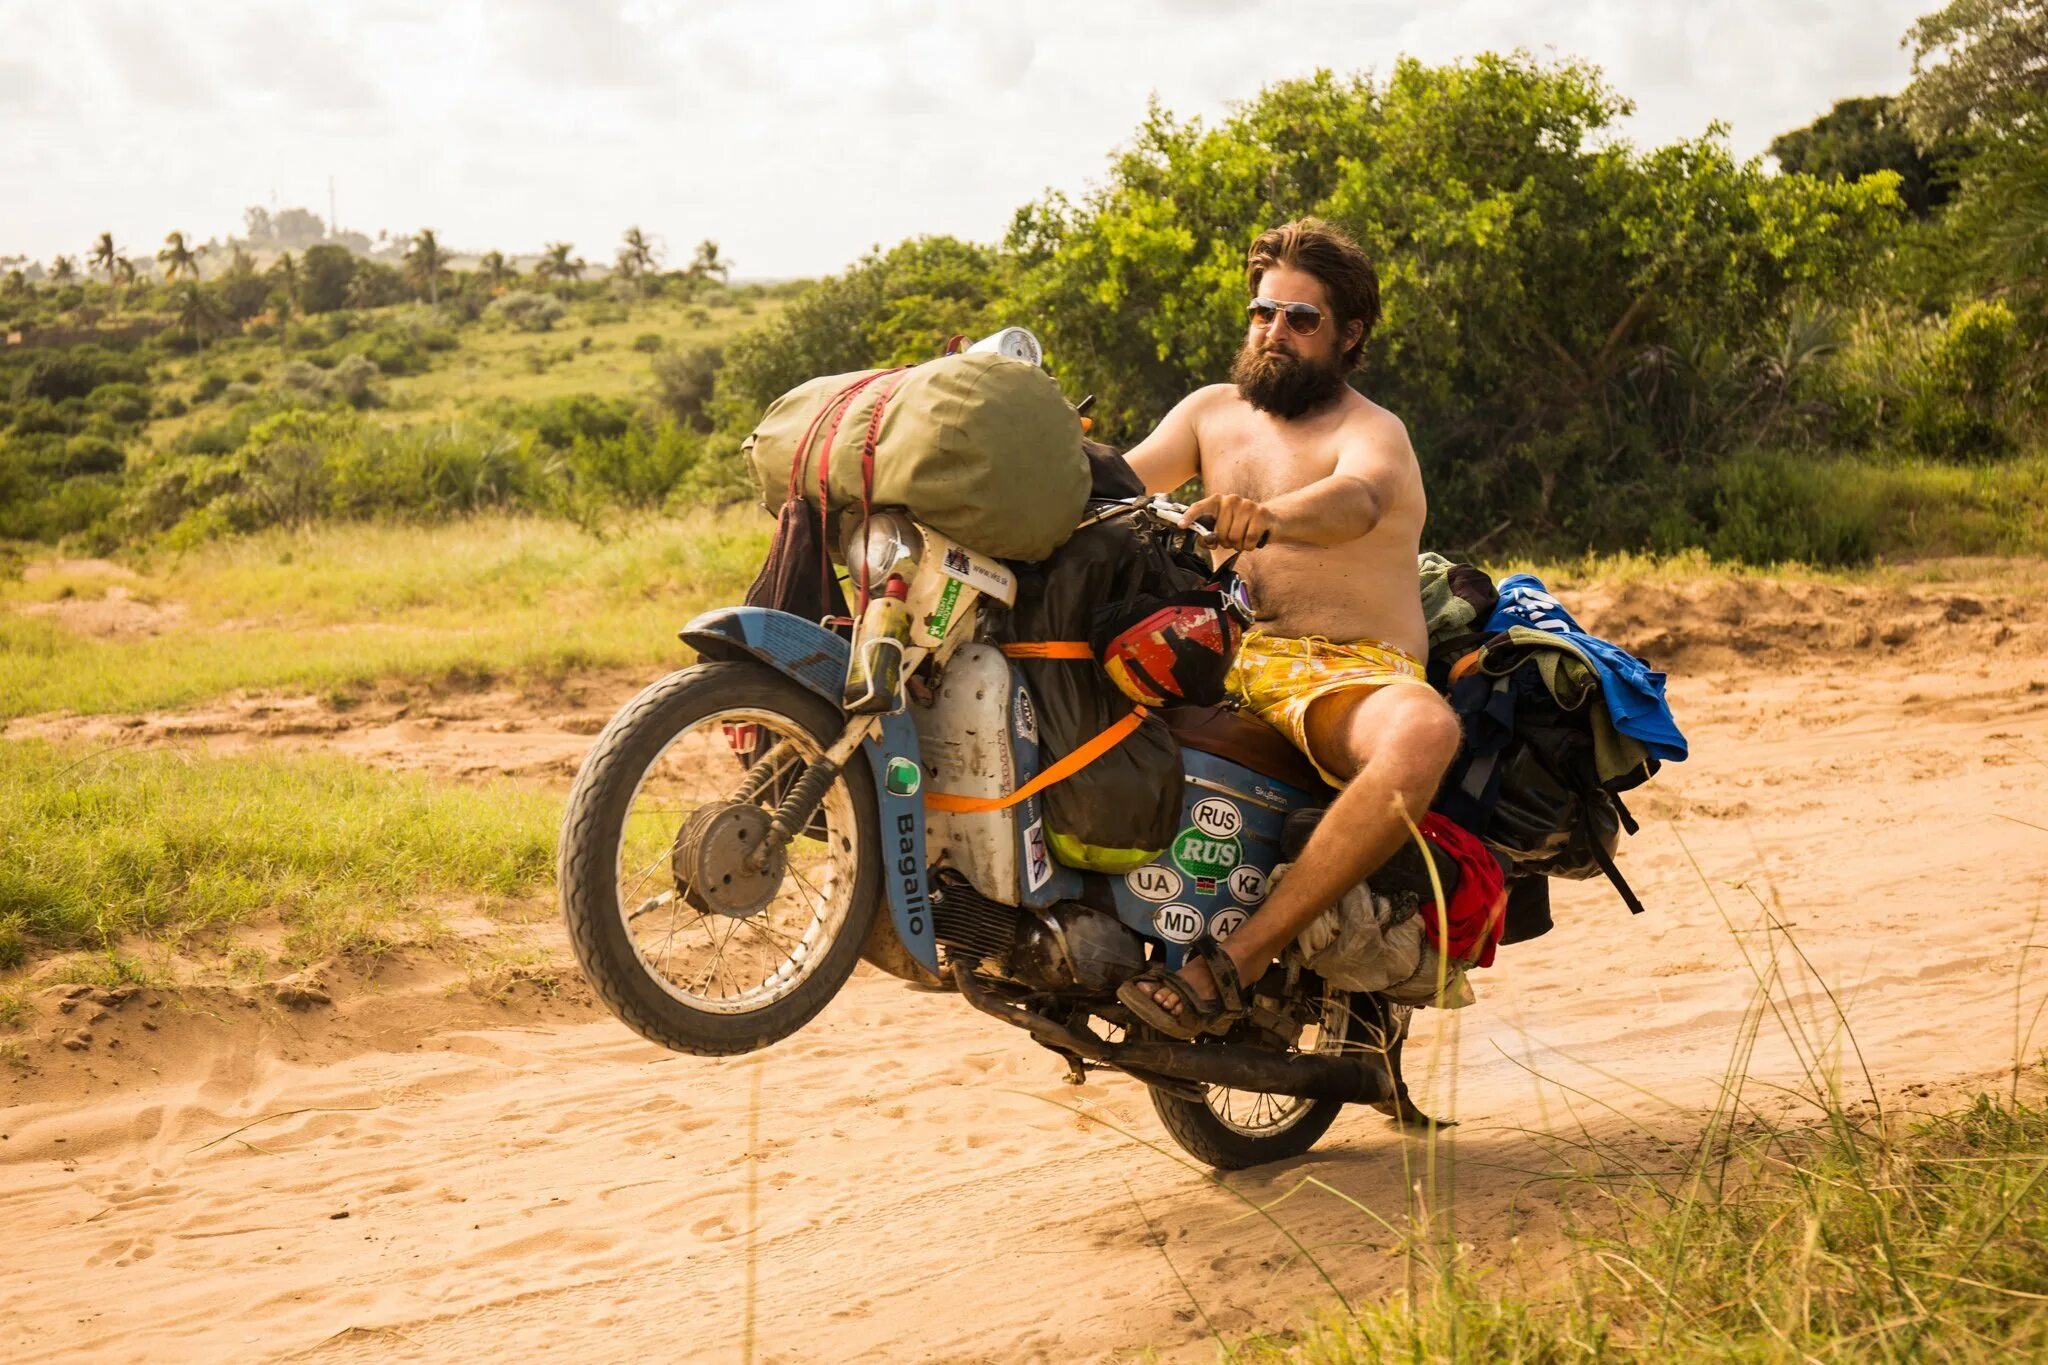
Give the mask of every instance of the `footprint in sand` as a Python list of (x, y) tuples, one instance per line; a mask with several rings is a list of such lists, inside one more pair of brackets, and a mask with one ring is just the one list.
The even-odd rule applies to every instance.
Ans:
[(720, 1242), (728, 1240), (737, 1235), (737, 1230), (726, 1215), (715, 1215), (700, 1220), (690, 1225), (690, 1232), (694, 1235), (708, 1241)]

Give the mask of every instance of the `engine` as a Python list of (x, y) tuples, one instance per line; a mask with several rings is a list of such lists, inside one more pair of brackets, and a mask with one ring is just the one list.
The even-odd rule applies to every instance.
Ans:
[(968, 961), (1034, 990), (1094, 997), (1109, 995), (1146, 965), (1143, 940), (1111, 913), (1075, 902), (1062, 902), (1039, 912), (990, 901), (963, 880), (942, 876), (931, 897), (935, 934), (949, 958)]

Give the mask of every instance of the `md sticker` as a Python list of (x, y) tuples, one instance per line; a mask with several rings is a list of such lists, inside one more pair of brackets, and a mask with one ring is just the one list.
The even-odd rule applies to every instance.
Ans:
[(1232, 908), (1217, 913), (1209, 921), (1209, 932), (1212, 938), (1220, 941), (1232, 933), (1244, 923), (1248, 917), (1242, 909)]
[(1190, 815), (1194, 826), (1204, 834), (1217, 839), (1230, 839), (1238, 835), (1242, 828), (1242, 815), (1236, 805), (1227, 799), (1212, 797), (1196, 802)]
[(1201, 934), (1203, 927), (1203, 915), (1192, 906), (1177, 903), (1158, 906), (1153, 913), (1152, 920), (1155, 930), (1164, 938), (1176, 943), (1185, 944), (1194, 942)]
[(1238, 868), (1230, 874), (1228, 884), (1230, 892), (1234, 899), (1246, 905), (1257, 905), (1265, 898), (1267, 888), (1265, 872), (1256, 866), (1246, 865)]
[(1134, 870), (1125, 877), (1126, 884), (1132, 893), (1149, 902), (1163, 903), (1174, 900), (1181, 892), (1182, 880), (1180, 874), (1171, 868), (1156, 863)]
[(1189, 827), (1176, 836), (1170, 851), (1172, 860), (1183, 872), (1191, 876), (1219, 878), (1228, 876), (1241, 862), (1242, 852), (1237, 838), (1213, 838), (1199, 828)]

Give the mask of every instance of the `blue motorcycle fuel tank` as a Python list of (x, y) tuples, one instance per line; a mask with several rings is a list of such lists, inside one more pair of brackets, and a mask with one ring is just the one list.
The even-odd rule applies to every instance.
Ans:
[(1281, 832), (1286, 815), (1297, 808), (1322, 804), (1325, 794), (1313, 794), (1214, 755), (1184, 746), (1181, 756), (1185, 775), (1181, 827), (1168, 849), (1152, 862), (1112, 881), (1117, 914), (1129, 927), (1174, 949), (1183, 949), (1205, 933), (1219, 938), (1228, 934), (1265, 898), (1267, 878), (1280, 859)]

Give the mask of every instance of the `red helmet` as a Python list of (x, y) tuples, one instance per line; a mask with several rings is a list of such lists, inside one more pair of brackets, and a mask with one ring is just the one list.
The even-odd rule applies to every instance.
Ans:
[(1152, 597), (1119, 607), (1100, 616), (1091, 642), (1101, 666), (1124, 694), (1144, 706), (1217, 705), (1225, 698), (1224, 684), (1243, 633), (1243, 624), (1223, 591), (1203, 589), (1163, 598)]

